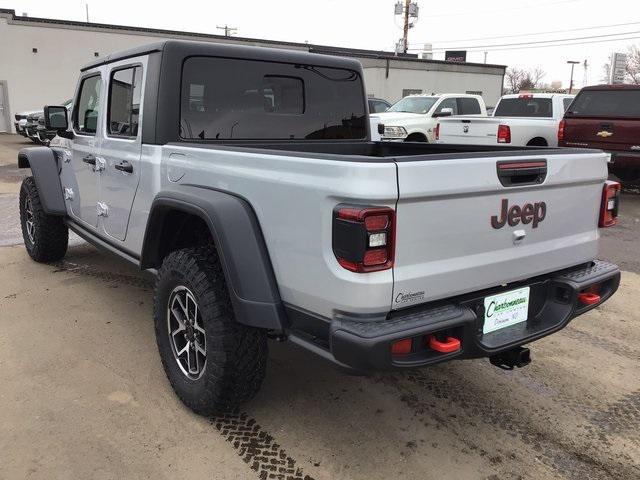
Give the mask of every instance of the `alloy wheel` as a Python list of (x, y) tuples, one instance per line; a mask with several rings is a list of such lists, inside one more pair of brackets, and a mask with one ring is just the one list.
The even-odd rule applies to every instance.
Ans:
[(178, 286), (172, 291), (168, 301), (167, 314), (167, 323), (169, 339), (174, 357), (183, 374), (192, 380), (198, 380), (202, 375), (206, 365), (206, 343), (205, 332), (195, 297), (189, 289), (183, 286)]
[(34, 244), (35, 242), (34, 229), (35, 231), (34, 222), (34, 217), (31, 199), (28, 195), (25, 198), (24, 202), (25, 222), (25, 226), (27, 231), (27, 235), (31, 243)]

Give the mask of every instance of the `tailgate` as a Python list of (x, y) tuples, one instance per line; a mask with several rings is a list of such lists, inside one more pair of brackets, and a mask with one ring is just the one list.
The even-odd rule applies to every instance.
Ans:
[[(397, 207), (396, 248), (393, 305), (395, 309), (509, 283), (593, 260), (598, 254), (598, 220), (603, 184), (607, 177), (606, 156), (602, 153), (576, 153), (568, 151), (544, 156), (518, 153), (508, 157), (503, 156), (398, 162), (399, 201)], [(546, 174), (542, 182), (528, 185), (512, 184), (511, 172), (522, 171), (517, 162), (525, 162), (532, 168), (546, 164)], [(509, 168), (500, 169), (502, 180), (498, 177), (498, 162)], [(513, 222), (509, 222), (510, 209)]]
[(483, 117), (481, 118), (467, 118), (452, 118), (440, 120), (439, 135), (439, 139), (441, 143), (463, 144), (497, 144), (497, 134), (498, 126), (500, 122), (492, 118)]
[(638, 144), (638, 132), (640, 128), (640, 120), (618, 119), (599, 119), (577, 118), (572, 116), (565, 119), (565, 144), (570, 145), (616, 151), (621, 150), (625, 151), (630, 149), (630, 146)]

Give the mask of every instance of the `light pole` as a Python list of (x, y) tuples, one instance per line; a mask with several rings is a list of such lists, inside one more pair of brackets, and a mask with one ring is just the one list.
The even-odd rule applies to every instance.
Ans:
[(572, 92), (573, 84), (573, 79), (574, 69), (575, 65), (580, 63), (582, 62), (576, 61), (566, 61), (568, 62), (566, 63), (571, 65), (571, 72), (570, 81), (569, 94), (573, 93)]

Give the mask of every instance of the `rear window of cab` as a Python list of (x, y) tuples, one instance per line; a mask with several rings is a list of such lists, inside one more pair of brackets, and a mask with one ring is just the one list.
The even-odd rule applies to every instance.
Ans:
[(549, 98), (518, 97), (520, 98), (504, 98), (500, 100), (493, 114), (494, 117), (515, 117), (550, 118), (553, 116), (552, 111), (552, 100)]
[(595, 116), (599, 117), (628, 118), (640, 118), (640, 87), (639, 89), (619, 90), (583, 90), (577, 96), (566, 114), (570, 116), (583, 117)]
[(180, 138), (190, 140), (248, 140), (273, 139), (284, 140), (363, 139), (367, 137), (366, 107), (362, 80), (358, 72), (346, 69), (319, 67), (311, 65), (292, 64), (212, 57), (190, 57), (184, 61), (182, 76), (180, 127)]

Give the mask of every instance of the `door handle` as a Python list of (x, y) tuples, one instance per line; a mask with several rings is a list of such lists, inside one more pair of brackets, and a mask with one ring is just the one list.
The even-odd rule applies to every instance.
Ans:
[(133, 171), (133, 165), (127, 161), (123, 161), (119, 163), (114, 165), (114, 169), (127, 173), (132, 173)]
[(90, 154), (82, 158), (82, 160), (83, 162), (95, 166), (96, 162), (96, 157)]

